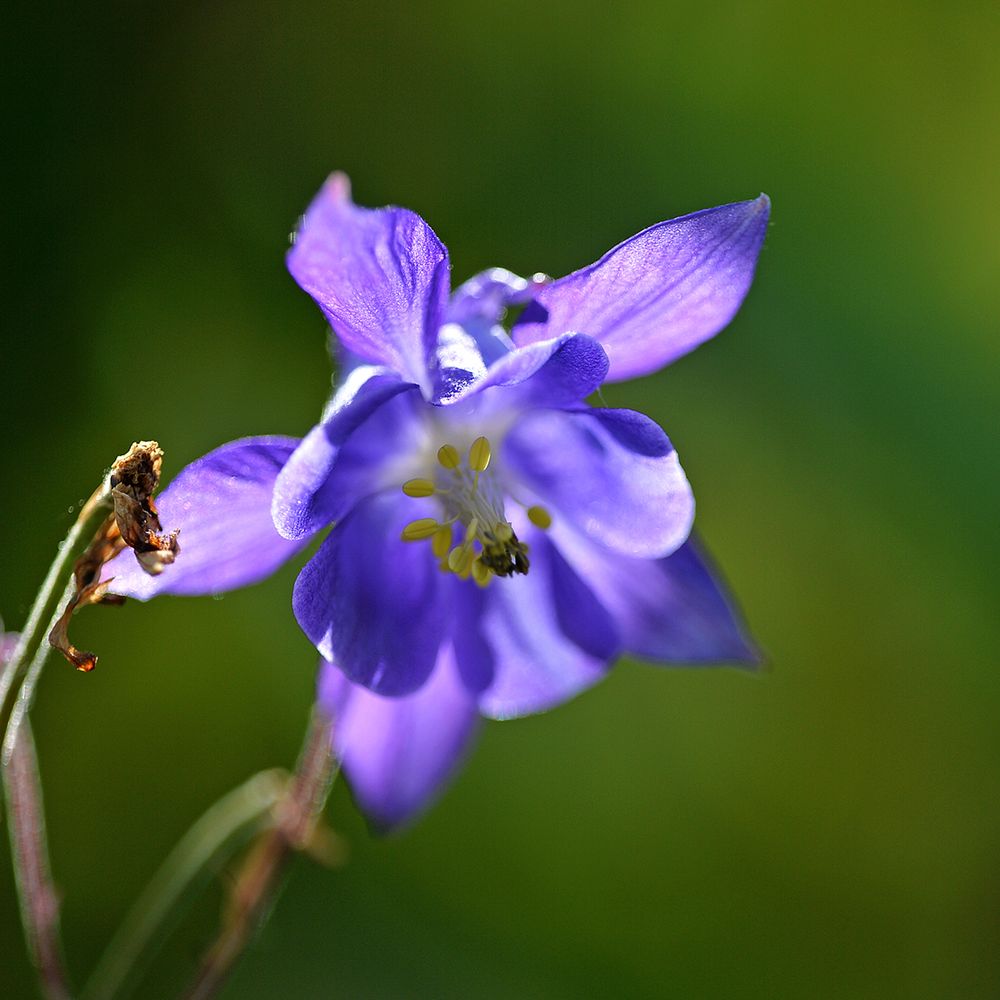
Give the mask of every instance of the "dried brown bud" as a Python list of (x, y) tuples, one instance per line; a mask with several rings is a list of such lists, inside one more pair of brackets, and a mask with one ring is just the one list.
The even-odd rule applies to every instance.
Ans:
[(173, 562), (179, 550), (177, 530), (165, 535), (152, 498), (159, 482), (163, 453), (155, 441), (134, 443), (128, 452), (116, 460), (112, 467), (110, 481), (116, 524), (124, 542), (136, 552), (138, 562), (147, 574), (157, 575)]
[(132, 548), (141, 567), (151, 575), (156, 575), (173, 562), (179, 550), (176, 531), (164, 535), (152, 496), (159, 482), (163, 453), (156, 441), (137, 442), (113, 463), (109, 480), (88, 501), (87, 508), (94, 504), (114, 508), (74, 567), (75, 593), (51, 631), (49, 640), (77, 669), (88, 672), (96, 666), (97, 656), (78, 649), (69, 641), (68, 628), (72, 616), (79, 608), (96, 603), (121, 604), (125, 599), (108, 592), (110, 581), (100, 579), (103, 566), (127, 546)]

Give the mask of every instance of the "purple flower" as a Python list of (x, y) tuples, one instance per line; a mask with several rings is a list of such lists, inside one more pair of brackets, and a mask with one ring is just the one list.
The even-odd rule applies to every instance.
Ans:
[[(652, 373), (720, 331), (734, 315), (749, 288), (767, 224), (768, 198), (722, 206), (656, 225), (615, 247), (596, 263), (559, 280), (524, 280), (498, 268), (478, 275), (450, 294), (448, 251), (420, 216), (400, 208), (364, 209), (352, 203), (346, 178), (334, 174), (309, 208), (287, 260), (293, 277), (316, 301), (340, 341), (342, 377), (321, 421), (304, 439), (253, 438), (226, 444), (183, 470), (158, 501), (163, 525), (180, 529), (181, 555), (165, 574), (151, 578), (121, 559), (112, 566), (116, 593), (145, 599), (159, 593), (202, 594), (249, 584), (267, 575), (326, 527), (332, 529), (298, 577), (292, 601), (298, 622), (324, 658), (319, 684), (320, 700), (336, 714), (335, 745), (362, 809), (382, 828), (404, 822), (422, 808), (455, 768), (481, 717), (509, 718), (550, 708), (599, 680), (623, 652), (659, 663), (755, 662), (756, 653), (697, 543), (689, 538), (694, 512), (692, 493), (669, 438), (652, 420), (634, 411), (591, 407), (584, 400), (604, 383)], [(525, 307), (509, 333), (500, 321), (512, 306)]]

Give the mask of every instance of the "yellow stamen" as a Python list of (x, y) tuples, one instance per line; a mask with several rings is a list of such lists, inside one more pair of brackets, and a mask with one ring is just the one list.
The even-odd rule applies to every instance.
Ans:
[(438, 461), (444, 468), (452, 470), (456, 469), (459, 465), (461, 460), (459, 453), (455, 446), (450, 444), (445, 444), (438, 450), (437, 455)]
[(466, 530), (464, 540), (465, 544), (468, 545), (474, 540), (477, 534), (479, 523), (477, 518), (473, 517)]
[(431, 480), (419, 478), (409, 480), (403, 484), (402, 490), (405, 495), (415, 498), (420, 498), (432, 496), (436, 491), (435, 485)]
[(451, 544), (452, 534), (452, 529), (451, 525), (440, 525), (432, 537), (432, 549), (435, 557), (440, 560), (445, 558), (448, 553)]
[(488, 468), (491, 458), (491, 447), (487, 438), (483, 437), (479, 437), (473, 443), (469, 452), (469, 465), (472, 470), (476, 472), (483, 472)]
[(416, 541), (430, 538), (439, 530), (439, 524), (434, 518), (421, 518), (407, 524), (401, 534), (402, 541)]
[(471, 568), (471, 574), (474, 581), (478, 586), (483, 587), (488, 585), (493, 575), (490, 569), (482, 562), (480, 558), (476, 558), (473, 562)]
[(457, 575), (461, 577), (467, 577), (471, 569), (475, 555), (471, 548), (465, 545), (462, 545), (455, 548), (450, 552), (447, 560), (449, 569)]
[(493, 532), (498, 542), (503, 543), (509, 542), (513, 537), (514, 533), (510, 524), (506, 522), (498, 522), (495, 527)]
[(548, 529), (552, 523), (552, 518), (550, 512), (544, 507), (539, 505), (535, 505), (527, 508), (527, 515), (532, 524), (544, 530)]

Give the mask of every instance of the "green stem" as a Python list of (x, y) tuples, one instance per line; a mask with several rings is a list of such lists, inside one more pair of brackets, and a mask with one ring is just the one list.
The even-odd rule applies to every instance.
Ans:
[(87, 501), (58, 551), (43, 582), (11, 658), (0, 674), (0, 731), (3, 735), (0, 765), (9, 820), (13, 864), (28, 952), (37, 971), (43, 995), (51, 1000), (68, 1000), (70, 994), (59, 932), (58, 897), (51, 880), (42, 796), (34, 743), (27, 715), (38, 679), (49, 651), (48, 636), (75, 591), (73, 568), (112, 509), (106, 480)]
[(161, 944), (176, 925), (194, 895), (232, 854), (273, 821), (273, 814), (288, 785), (288, 774), (278, 769), (259, 773), (215, 803), (191, 828), (177, 844), (134, 905), (109, 945), (81, 994), (82, 1000), (108, 1000), (129, 996)]

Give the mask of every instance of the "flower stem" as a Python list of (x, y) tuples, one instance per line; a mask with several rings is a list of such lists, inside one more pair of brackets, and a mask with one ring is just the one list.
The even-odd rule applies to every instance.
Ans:
[(37, 971), (43, 995), (48, 1000), (70, 1000), (71, 994), (63, 958), (59, 929), (59, 898), (51, 880), (46, 839), (43, 803), (34, 741), (30, 723), (25, 719), (20, 727), (8, 761), (3, 769), (3, 780), (9, 809), (11, 848), (26, 940), (31, 959)]
[(82, 991), (82, 1000), (108, 1000), (129, 996), (163, 941), (177, 923), (195, 893), (226, 859), (268, 824), (288, 785), (288, 773), (275, 769), (258, 773), (211, 806), (179, 841), (131, 909)]
[(27, 716), (39, 675), (49, 652), (47, 637), (75, 590), (73, 567), (109, 514), (111, 503), (106, 480), (84, 505), (48, 571), (11, 658), (0, 674), (0, 731), (3, 735), (0, 765), (9, 820), (13, 864), (28, 952), (38, 973), (43, 995), (51, 1000), (66, 1000), (70, 995), (59, 934), (59, 898), (52, 883), (45, 828), (43, 802), (34, 742)]
[(216, 995), (263, 923), (277, 890), (279, 879), (294, 852), (309, 848), (335, 775), (336, 762), (331, 749), (332, 722), (318, 708), (314, 708), (306, 738), (292, 779), (286, 794), (278, 805), (275, 825), (264, 833), (249, 853), (235, 879), (221, 929), (216, 939), (206, 952), (194, 982), (184, 996), (188, 1000), (205, 1000)]

